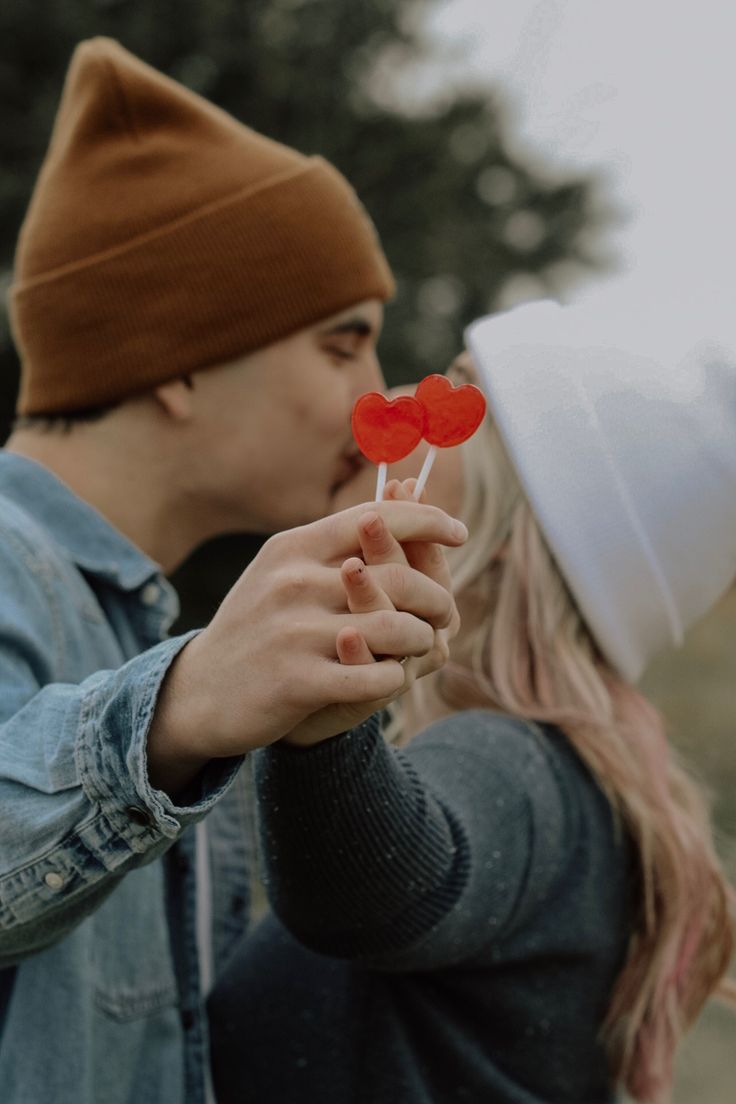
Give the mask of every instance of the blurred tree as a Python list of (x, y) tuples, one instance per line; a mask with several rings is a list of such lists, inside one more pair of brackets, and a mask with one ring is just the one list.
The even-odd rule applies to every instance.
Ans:
[[(524, 164), (508, 149), (503, 108), (488, 88), (438, 89), (426, 103), (405, 107), (399, 85), (432, 59), (422, 30), (427, 12), (438, 0), (262, 0), (60, 0), (4, 0), (0, 9), (0, 292), (9, 284), (15, 238), (45, 148), (69, 57), (78, 40), (97, 34), (110, 34), (146, 60), (216, 102), (248, 124), (307, 153), (320, 152), (337, 165), (354, 184), (375, 221), (398, 280), (398, 294), (389, 311), (380, 351), (389, 382), (414, 379), (444, 368), (461, 346), (463, 326), (473, 317), (525, 295), (556, 291), (572, 269), (596, 263), (587, 243), (597, 204), (597, 188), (591, 179), (551, 180), (535, 165)], [(0, 312), (0, 433), (5, 436), (14, 400), (17, 370), (5, 315)]]

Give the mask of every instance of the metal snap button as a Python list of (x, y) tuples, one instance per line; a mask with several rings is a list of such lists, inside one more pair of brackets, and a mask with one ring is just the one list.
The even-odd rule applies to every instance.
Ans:
[(61, 888), (64, 883), (64, 879), (62, 875), (53, 871), (48, 873), (44, 877), (44, 883), (50, 888), (55, 890)]
[(142, 827), (151, 827), (154, 823), (154, 819), (151, 813), (146, 809), (140, 806), (132, 805), (125, 808), (125, 812), (129, 819), (134, 823)]

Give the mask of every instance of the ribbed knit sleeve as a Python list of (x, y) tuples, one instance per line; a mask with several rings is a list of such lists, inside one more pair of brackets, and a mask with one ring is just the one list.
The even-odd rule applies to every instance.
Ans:
[(257, 766), (263, 854), (269, 898), (276, 914), (302, 943), (326, 954), (357, 959), (387, 969), (432, 968), (469, 959), (517, 926), (538, 906), (560, 869), (564, 857), (565, 803), (554, 766), (540, 730), (512, 719), (479, 711), (460, 714), (434, 725), (401, 752), (384, 744), (376, 718), (350, 733), (306, 750), (279, 744), (260, 754)]

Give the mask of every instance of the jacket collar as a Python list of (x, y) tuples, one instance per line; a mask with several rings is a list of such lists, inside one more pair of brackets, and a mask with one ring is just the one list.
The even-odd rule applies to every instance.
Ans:
[(94, 508), (79, 497), (46, 467), (25, 457), (0, 449), (0, 494), (15, 503), (48, 531), (73, 563), (86, 573), (99, 577), (122, 590), (136, 590), (153, 577), (161, 577), (161, 567), (142, 552)]

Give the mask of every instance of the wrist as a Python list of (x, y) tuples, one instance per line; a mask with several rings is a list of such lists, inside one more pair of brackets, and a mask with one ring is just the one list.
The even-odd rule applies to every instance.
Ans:
[(203, 768), (213, 757), (211, 751), (202, 745), (202, 733), (209, 730), (204, 716), (198, 719), (199, 711), (196, 704), (196, 695), (187, 660), (191, 660), (191, 651), (196, 641), (196, 636), (176, 656), (162, 681), (147, 738), (147, 756), (149, 780), (153, 786), (166, 792), (172, 798), (192, 783)]

